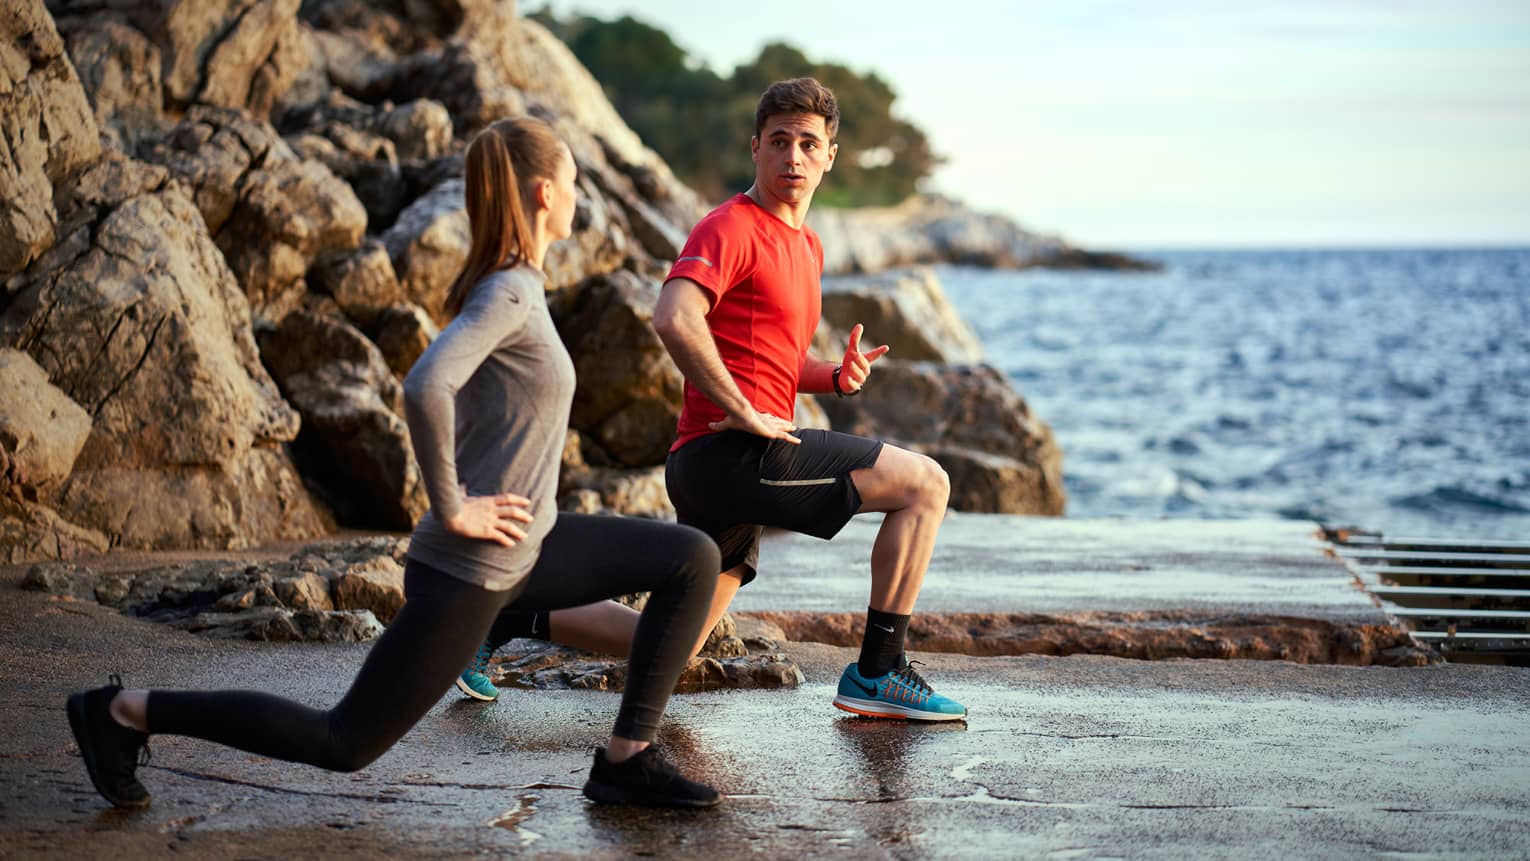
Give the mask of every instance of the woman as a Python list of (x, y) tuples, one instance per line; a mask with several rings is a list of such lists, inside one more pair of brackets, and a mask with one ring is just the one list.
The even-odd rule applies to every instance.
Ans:
[(652, 591), (631, 643), (629, 677), (609, 745), (597, 749), (584, 793), (595, 801), (693, 807), (714, 806), (722, 797), (713, 789), (682, 777), (652, 744), (660, 717), (706, 618), (720, 560), (715, 544), (698, 530), (648, 521), (556, 513), (557, 476), (574, 386), (573, 366), (546, 309), (541, 268), (549, 244), (571, 236), (576, 200), (576, 166), (568, 147), (540, 119), (520, 118), (496, 122), (476, 137), (468, 150), (466, 203), (473, 237), (468, 258), (445, 303), (454, 318), (404, 381), (406, 417), (432, 506), (414, 531), (405, 572), (406, 604), (378, 640), (343, 700), (326, 712), (262, 693), (122, 690), (120, 681), (69, 697), (67, 713), (92, 781), (104, 797), (121, 807), (145, 807), (150, 797), (133, 774), (150, 733), (194, 736), (266, 756), (342, 771), (362, 769), (400, 739), (449, 689), (502, 612), (575, 607), (625, 593)]

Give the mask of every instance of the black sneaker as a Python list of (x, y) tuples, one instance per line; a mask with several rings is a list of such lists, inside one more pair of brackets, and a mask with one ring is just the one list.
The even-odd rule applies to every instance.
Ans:
[(594, 802), (605, 803), (692, 808), (715, 807), (722, 799), (722, 795), (710, 787), (683, 777), (656, 745), (652, 745), (621, 763), (612, 763), (607, 759), (605, 747), (597, 747), (589, 778), (583, 788), (583, 794)]
[(120, 677), (114, 674), (109, 677), (109, 686), (71, 695), (68, 699), (66, 708), (71, 728), (89, 775), (96, 789), (108, 801), (119, 808), (143, 808), (150, 804), (150, 794), (135, 777), (136, 767), (149, 761), (148, 734), (122, 726), (110, 715), (110, 705), (114, 697), (123, 689)]

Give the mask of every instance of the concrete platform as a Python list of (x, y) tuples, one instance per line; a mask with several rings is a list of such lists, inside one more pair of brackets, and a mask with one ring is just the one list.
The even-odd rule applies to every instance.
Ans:
[(17, 591), (14, 573), (0, 582), (0, 857), (458, 857), (481, 854), (525, 858), (738, 857), (792, 858), (1525, 857), (1530, 839), (1530, 670), (1509, 667), (1357, 668), (1232, 661), (1145, 662), (1095, 657), (974, 658), (927, 654), (930, 678), (972, 708), (968, 724), (925, 726), (863, 721), (830, 709), (831, 686), (851, 651), (807, 643), (787, 646), (808, 679), (802, 689), (681, 695), (674, 698), (661, 737), (690, 772), (725, 788), (732, 797), (717, 811), (684, 813), (595, 808), (578, 795), (592, 746), (604, 740), (618, 700), (612, 693), (513, 690), (487, 708), (446, 696), (418, 728), (380, 761), (358, 774), (331, 774), (178, 738), (157, 737), (143, 779), (156, 795), (152, 808), (132, 815), (112, 811), (94, 793), (72, 746), (61, 705), (66, 694), (120, 670), (135, 685), (262, 688), (323, 707), (339, 697), (367, 651), (367, 646), (279, 646), (213, 641), (130, 619), (104, 608)]
[[(1067, 613), (1081, 611), (1209, 610), (1318, 618), (1384, 625), (1385, 617), (1339, 562), (1323, 554), (1316, 524), (1304, 521), (1091, 520), (952, 513), (944, 522), (918, 606), (918, 611)], [(733, 606), (742, 611), (789, 610), (846, 611), (864, 608), (869, 590), (869, 557), (881, 516), (858, 516), (831, 542), (778, 531), (769, 533), (762, 545), (759, 578), (741, 591)]]

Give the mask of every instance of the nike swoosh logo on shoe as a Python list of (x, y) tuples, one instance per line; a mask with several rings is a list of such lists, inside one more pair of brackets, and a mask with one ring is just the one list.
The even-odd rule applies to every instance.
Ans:
[(877, 695), (877, 690), (876, 686), (867, 686), (854, 679), (851, 679), (852, 684), (858, 689), (864, 692), (867, 696), (874, 697)]

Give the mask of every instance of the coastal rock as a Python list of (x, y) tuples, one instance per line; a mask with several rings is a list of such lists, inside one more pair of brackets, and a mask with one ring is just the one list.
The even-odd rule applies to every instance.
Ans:
[(341, 320), (296, 311), (261, 337), (262, 352), (283, 393), (303, 416), (302, 430), (295, 443), (295, 453), (306, 474), (322, 485), (341, 522), (362, 527), (408, 530), (429, 506), (402, 415), (402, 390), (379, 349), (361, 333)]
[(429, 311), (440, 326), (448, 322), (444, 312), (444, 303), (451, 284), (464, 265), (471, 240), (464, 201), (465, 183), (460, 179), (449, 179), (409, 205), (381, 238), (406, 295), (412, 303)]
[(664, 463), (679, 413), (683, 380), (652, 326), (652, 314), (658, 295), (658, 286), (626, 271), (619, 271), (582, 285), (572, 308), (558, 320), (559, 330), (573, 359), (578, 382), (570, 419), (571, 426), (588, 435), (621, 466), (642, 466)]
[(66, 563), (41, 563), (28, 570), (21, 587), (79, 600), (91, 600), (153, 621), (170, 624), (202, 635), (276, 641), (350, 642), (374, 638), (383, 628), (377, 617), (391, 619), (403, 602), (402, 567), (408, 544), (406, 539), (379, 537), (312, 545), (285, 560), (254, 563), (203, 562), (110, 573)]
[(429, 314), (417, 306), (405, 303), (387, 308), (378, 318), (375, 324), (375, 340), (388, 365), (399, 379), (403, 378), (439, 334), (439, 330)]
[(145, 150), (145, 159), (165, 166), (192, 187), (205, 221), (258, 316), (269, 321), (279, 320), (300, 302), (304, 289), (304, 273), (321, 252), (354, 248), (360, 243), (366, 228), (366, 212), (353, 190), (318, 161), (300, 159), (269, 125), (233, 111), (197, 106), (190, 110), (181, 124), (163, 140)]
[(306, 132), (292, 135), (285, 139), (300, 158), (318, 161), (349, 184), (366, 211), (369, 228), (375, 231), (385, 230), (395, 222), (401, 212), (412, 200), (411, 189), (398, 162), (392, 142), (382, 137), (361, 132), (349, 126), (331, 123), (318, 132)]
[[(538, 640), (514, 640), (499, 651), (490, 661), (490, 676), (497, 686), (622, 691), (626, 683), (627, 665), (626, 659), (612, 659)], [(676, 684), (675, 692), (688, 693), (729, 688), (771, 689), (800, 686), (804, 680), (801, 670), (773, 643), (756, 639), (759, 648), (750, 651), (739, 638), (728, 632), (734, 630), (731, 618), (725, 614), (700, 654), (688, 663)]]
[[(287, 31), (296, 29), (299, 0), (138, 0), (125, 0), (116, 6), (131, 17), (141, 31), (155, 37), (164, 58), (164, 86), (168, 100), (177, 105), (205, 104), (231, 108), (260, 108), (250, 100), (256, 88), (256, 79)], [(266, 82), (261, 91), (269, 96), (272, 87)]]
[(897, 206), (850, 209), (817, 208), (810, 213), (808, 223), (821, 237), (825, 250), (825, 272), (832, 273), (876, 272), (909, 264), (947, 262), (998, 268), (1049, 266), (1125, 269), (1150, 269), (1156, 266), (1121, 255), (1080, 252), (1059, 238), (1032, 233), (1003, 216), (976, 212), (953, 200), (935, 195), (915, 195)]
[(366, 329), (374, 325), (385, 311), (404, 302), (405, 297), (386, 248), (380, 241), (370, 240), (355, 249), (329, 254), (318, 259), (309, 273), (309, 285), (333, 298), (345, 315), (359, 327)]
[(859, 397), (820, 399), (836, 431), (882, 438), (933, 457), (951, 474), (951, 506), (961, 509), (993, 512), (1060, 515), (1067, 503), (1061, 473), (1061, 453), (1048, 426), (1032, 415), (1028, 406), (997, 369), (986, 365), (950, 366), (882, 359)]
[(70, 523), (49, 507), (15, 498), (10, 492), (0, 492), (0, 564), (8, 565), (38, 560), (65, 560), (86, 555), (103, 553), (110, 548), (110, 540), (100, 532)]
[(0, 488), (19, 487), (30, 500), (55, 488), (68, 476), (91, 430), (91, 416), (49, 381), (47, 373), (27, 354), (16, 350), (0, 348), (0, 403), (7, 405), (0, 415), (0, 453), (6, 461), (5, 475), (0, 477)]
[(104, 140), (118, 151), (132, 152), (143, 138), (160, 133), (164, 123), (162, 107), (161, 56), (158, 48), (148, 37), (119, 17), (92, 14), (60, 20), (67, 39), (69, 53), (94, 110), (96, 122)]
[(335, 607), (340, 610), (369, 610), (384, 624), (390, 623), (404, 604), (403, 566), (387, 556), (352, 564), (332, 579), (331, 593)]
[(874, 275), (825, 278), (822, 283), (823, 317), (836, 328), (847, 332), (857, 323), (864, 324), (863, 347), (867, 349), (880, 344), (890, 345), (892, 357), (908, 361), (933, 361), (957, 364), (979, 362), (983, 357), (982, 345), (976, 335), (946, 298), (936, 273), (926, 266)]
[(57, 223), (52, 190), (69, 174), (93, 160), (100, 152), (98, 131), (90, 104), (65, 50), (65, 44), (41, 0), (20, 0), (7, 4), (7, 13), (0, 17), (0, 184), (5, 190), (5, 206), (0, 211), (0, 281), (24, 269), (54, 244)]
[(92, 415), (92, 430), (57, 498), (57, 511), (71, 522), (107, 534), (114, 543), (137, 547), (198, 546), (233, 547), (323, 532), (328, 521), (308, 496), (280, 446), (296, 436), (299, 417), (282, 399), (260, 362), (251, 335), (249, 309), (194, 205), (163, 170), (111, 153), (60, 187), (61, 242), (10, 285), (13, 299), (0, 320), (0, 342), (31, 354), (57, 387)]

